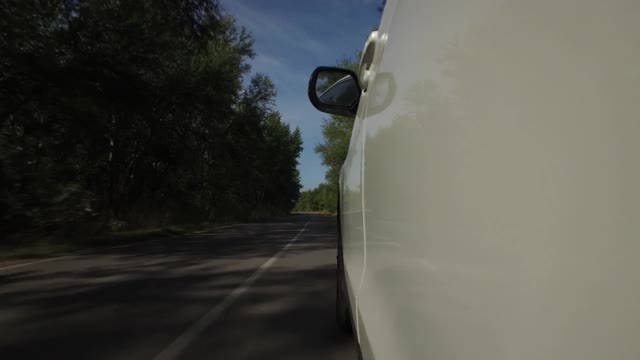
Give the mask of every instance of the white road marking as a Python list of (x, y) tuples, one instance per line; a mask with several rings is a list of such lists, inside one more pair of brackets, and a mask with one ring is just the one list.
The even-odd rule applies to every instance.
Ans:
[(276, 254), (264, 263), (248, 278), (230, 293), (223, 301), (212, 308), (171, 343), (154, 358), (154, 360), (170, 360), (178, 358), (184, 351), (201, 333), (215, 322), (240, 296), (244, 294), (267, 269), (294, 244), (305, 230), (309, 222), (307, 222), (299, 232)]
[(12, 265), (3, 267), (0, 267), (0, 271), (1, 271), (18, 268), (36, 264), (48, 262), (61, 259), (63, 257), (53, 257), (55, 258), (50, 258), (31, 262)]

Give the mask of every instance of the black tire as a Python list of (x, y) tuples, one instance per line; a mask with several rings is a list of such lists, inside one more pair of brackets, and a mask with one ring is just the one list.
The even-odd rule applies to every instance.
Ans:
[(337, 225), (338, 229), (337, 234), (338, 238), (336, 284), (336, 319), (338, 327), (345, 333), (349, 335), (353, 335), (353, 329), (351, 319), (351, 313), (348, 301), (348, 295), (346, 291), (346, 283), (344, 277), (344, 266), (342, 256), (342, 246), (339, 197), (338, 196), (337, 215)]
[[(340, 263), (338, 265), (336, 291), (336, 319), (338, 327), (345, 333), (351, 335), (353, 334), (353, 330), (351, 321), (351, 317), (350, 308), (348, 304), (347, 295), (344, 290), (345, 283), (344, 282), (343, 271)], [(338, 256), (338, 261), (340, 262), (340, 256)]]

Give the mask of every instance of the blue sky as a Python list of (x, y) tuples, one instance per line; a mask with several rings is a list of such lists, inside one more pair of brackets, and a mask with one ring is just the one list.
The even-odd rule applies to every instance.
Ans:
[(313, 150), (316, 144), (322, 141), (321, 127), (323, 118), (328, 116), (317, 111), (310, 104), (306, 95), (308, 77), (316, 66), (325, 65), (334, 65), (338, 59), (353, 55), (362, 48), (370, 31), (379, 24), (380, 16), (376, 8), (381, 1), (375, 0), (222, 0), (222, 4), (228, 12), (236, 18), (239, 24), (250, 31), (255, 41), (256, 58), (252, 62), (252, 72), (266, 73), (274, 82), (278, 92), (277, 107), (286, 122), (301, 129), (304, 145), (299, 167), (304, 189), (310, 189), (324, 181), (324, 168), (319, 157)]

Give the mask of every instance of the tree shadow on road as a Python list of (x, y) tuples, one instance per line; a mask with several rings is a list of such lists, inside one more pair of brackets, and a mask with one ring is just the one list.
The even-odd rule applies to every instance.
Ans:
[[(152, 358), (189, 326), (224, 298), (255, 271), (259, 266), (285, 246), (300, 231), (307, 218), (282, 218), (274, 224), (259, 223), (243, 225), (175, 239), (165, 239), (74, 256), (49, 263), (45, 266), (0, 273), (0, 358), (40, 358), (44, 356), (58, 358)], [(211, 326), (188, 350), (186, 358), (263, 359), (327, 359), (355, 355), (354, 345), (334, 326), (335, 286), (335, 222), (333, 218), (315, 216), (297, 242), (229, 310), (222, 319)]]

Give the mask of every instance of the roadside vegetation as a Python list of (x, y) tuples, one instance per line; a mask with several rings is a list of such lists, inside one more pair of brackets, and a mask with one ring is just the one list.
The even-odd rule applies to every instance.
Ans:
[(277, 91), (268, 76), (260, 74), (247, 78), (254, 53), (252, 39), (215, 0), (144, 0), (128, 1), (106, 0), (22, 0), (5, 3), (0, 21), (0, 246), (19, 247), (22, 241), (46, 234), (61, 243), (71, 238), (117, 230), (156, 228), (176, 224), (269, 216), (289, 212), (297, 200), (301, 185), (296, 162), (303, 148), (300, 132), (284, 123), (274, 104)]
[(325, 183), (323, 183), (313, 189), (301, 192), (297, 203), (294, 210), (301, 212), (335, 213), (337, 196), (336, 190), (338, 189)]

